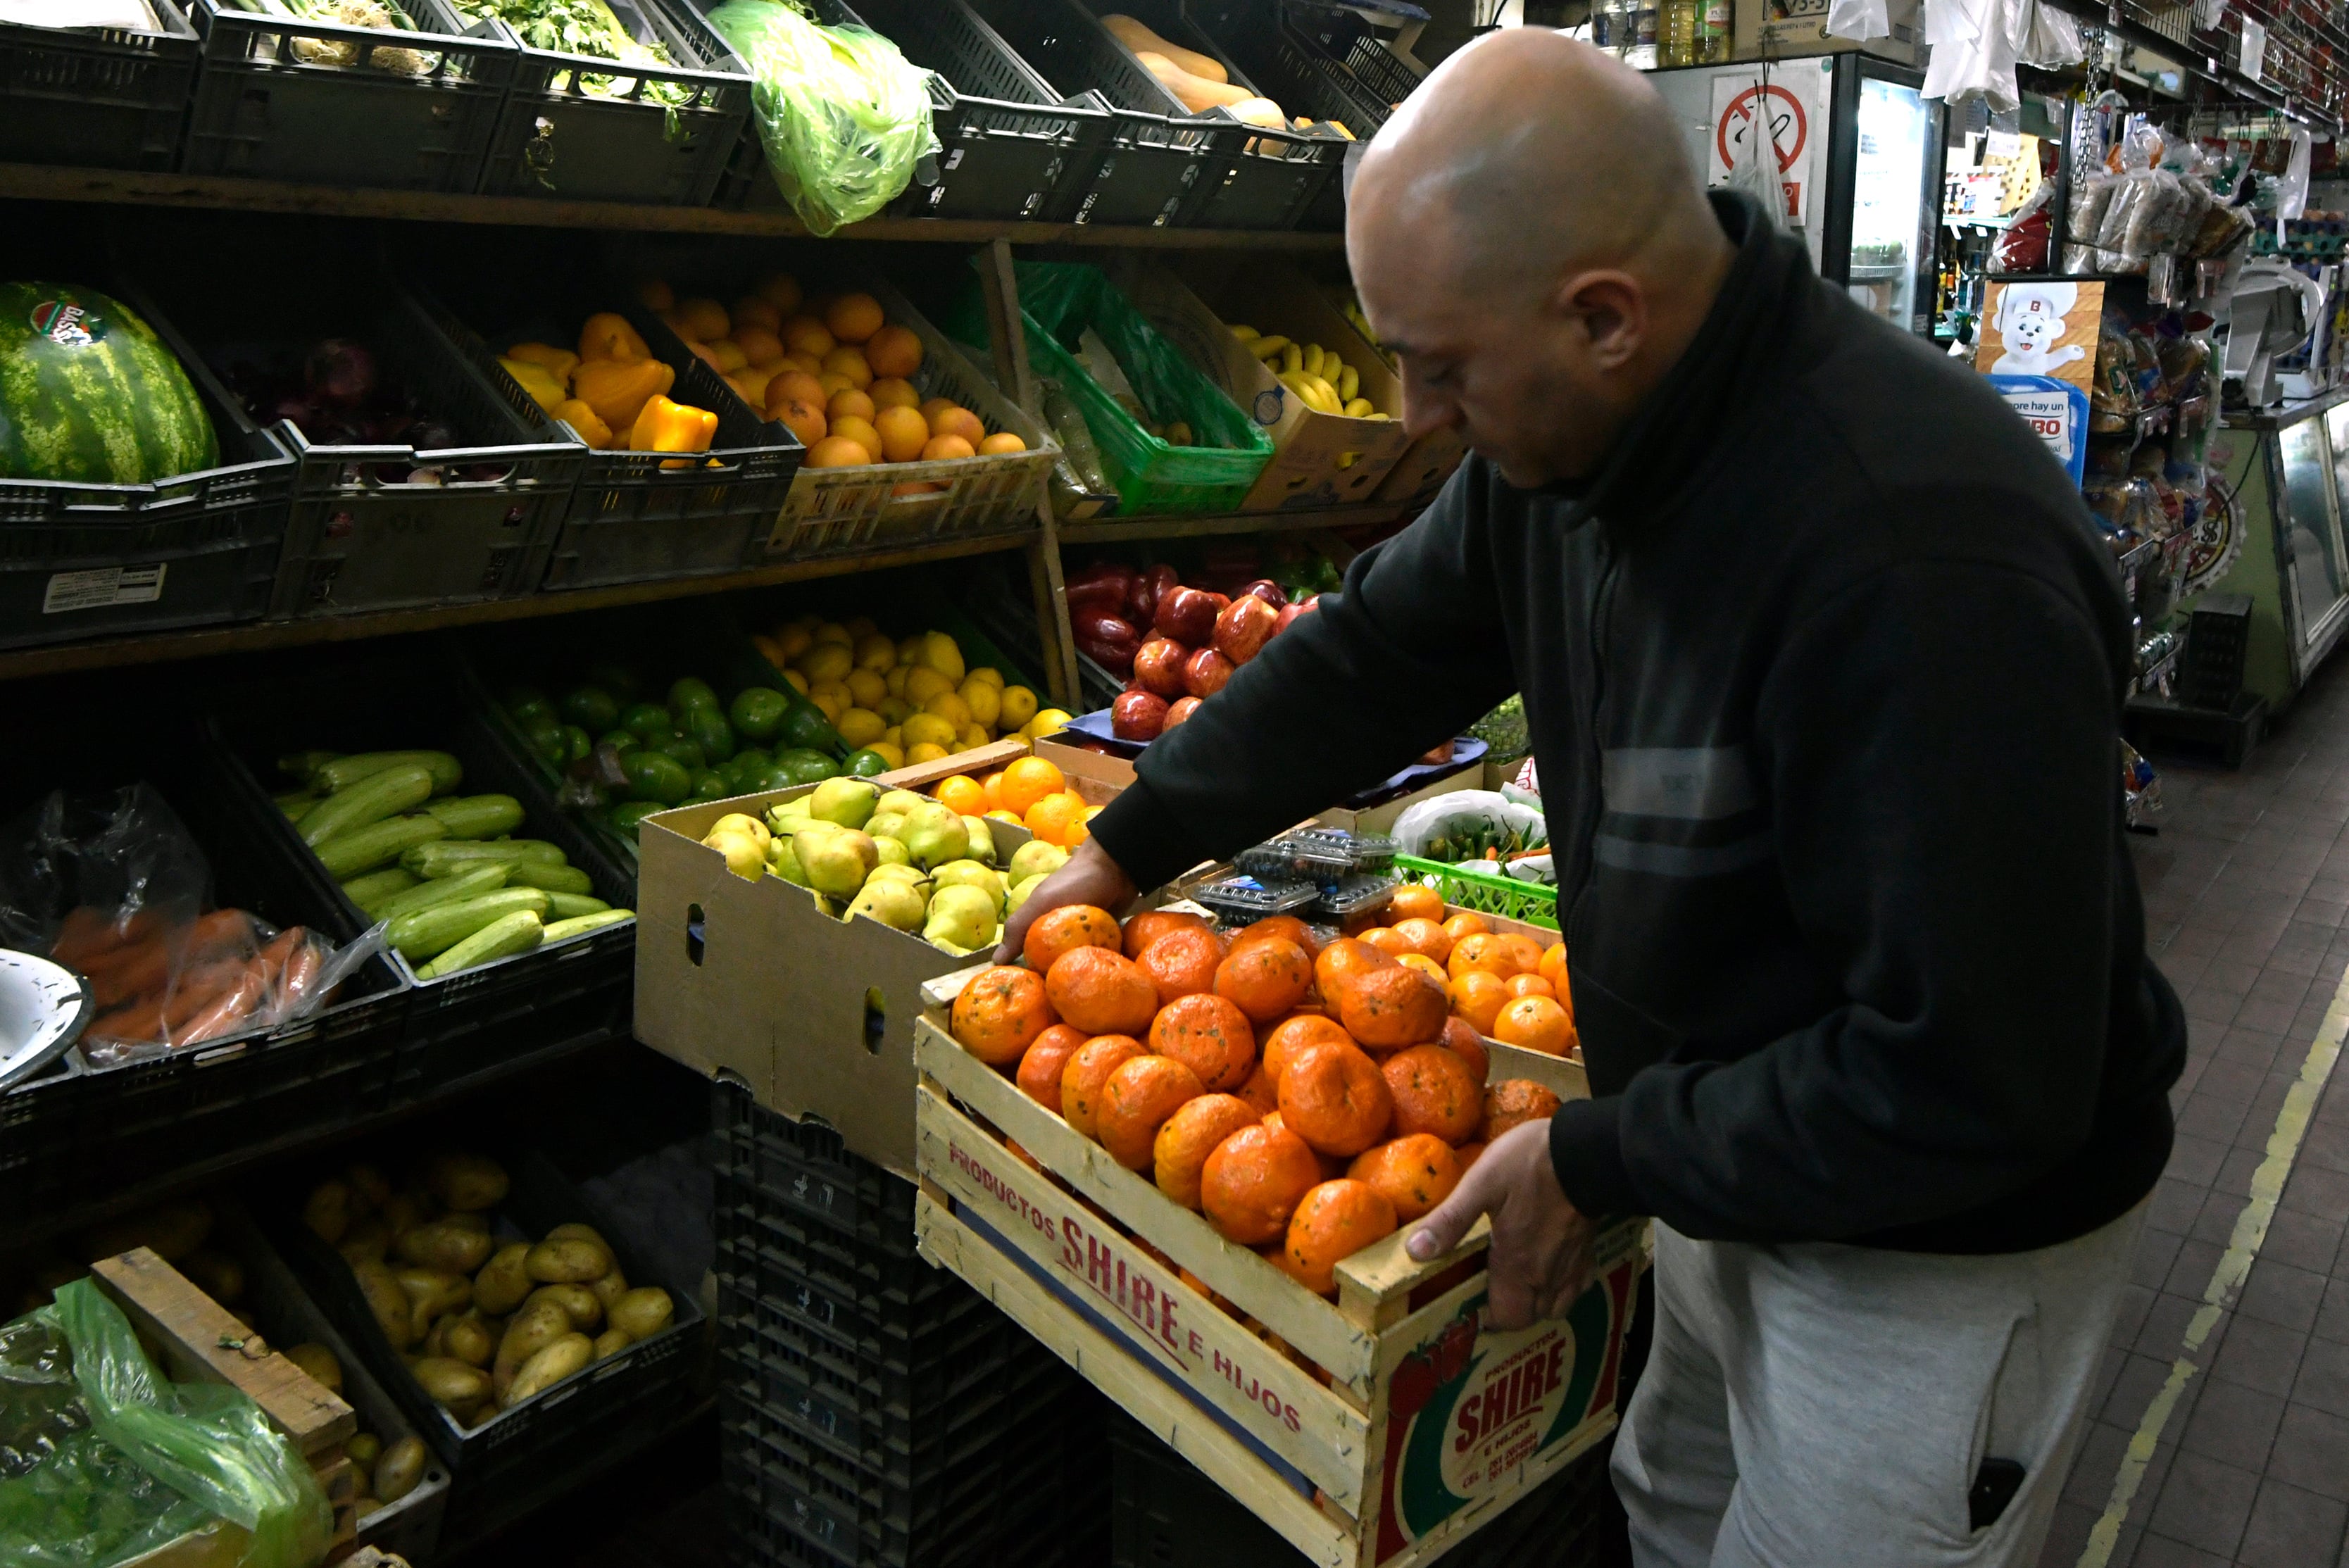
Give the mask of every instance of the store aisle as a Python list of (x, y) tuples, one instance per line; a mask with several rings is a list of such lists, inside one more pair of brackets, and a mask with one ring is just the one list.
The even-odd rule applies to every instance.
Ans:
[[(2189, 1065), (2173, 1096), (2179, 1128), (2097, 1391), (2094, 1417), (2064, 1492), (2042, 1568), (2331, 1568), (2349, 1561), (2349, 1075), (2330, 1072), (2341, 1025), (2318, 1037), (2349, 961), (2349, 670), (2335, 659), (2240, 774), (2157, 758), (2166, 801), (2159, 837), (2137, 841), (2152, 948), (2183, 998), (2190, 1022)], [(2134, 1435), (2153, 1438), (2151, 1456), (2124, 1511), (2114, 1495)], [(2305, 1072), (2316, 1094), (2313, 1116), (2294, 1115), (2286, 1095)], [(2109, 1556), (2092, 1540), (2099, 1519), (2119, 1516)], [(2254, 1254), (2240, 1247), (2273, 1205)], [(2200, 1318), (2215, 1279), (2236, 1281)]]

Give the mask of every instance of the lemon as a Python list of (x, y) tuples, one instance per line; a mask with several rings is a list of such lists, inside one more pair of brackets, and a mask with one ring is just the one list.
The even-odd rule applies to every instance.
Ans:
[(880, 743), (902, 749), (905, 743), (901, 725), (892, 724), (883, 733)]
[(812, 682), (838, 681), (854, 665), (851, 648), (842, 643), (819, 641), (796, 661), (795, 666), (802, 671)]
[(876, 634), (878, 630), (876, 623), (870, 616), (859, 615), (849, 618), (843, 624), (860, 646), (866, 638)]
[(957, 695), (968, 711), (972, 721), (982, 726), (994, 726), (999, 720), (1001, 703), (1001, 689), (974, 676), (962, 684)]
[(936, 743), (924, 742), (915, 744), (907, 749), (905, 765), (910, 766), (941, 760), (948, 755), (945, 748)]
[(946, 718), (925, 712), (909, 717), (899, 727), (909, 747), (926, 743), (947, 746), (954, 741), (957, 732), (956, 727)]
[(817, 624), (812, 634), (813, 642), (819, 644), (837, 644), (844, 647), (853, 648), (854, 639), (845, 626), (838, 623), (827, 621)]
[(1028, 724), (1038, 713), (1037, 696), (1033, 690), (1023, 686), (1012, 686), (1004, 689), (1000, 696), (997, 723), (1008, 728), (1020, 728)]
[(786, 660), (794, 659), (805, 652), (812, 644), (812, 638), (809, 628), (794, 623), (780, 629), (775, 639), (782, 649)]
[(809, 694), (812, 697), (832, 696), (842, 710), (854, 705), (854, 694), (843, 681), (820, 679), (812, 682)]
[(926, 706), (932, 696), (955, 690), (956, 684), (937, 670), (921, 666), (908, 669), (899, 695), (916, 706)]
[(887, 699), (887, 688), (883, 676), (871, 667), (861, 666), (850, 671), (843, 680), (858, 706), (877, 710), (880, 704)]
[(958, 738), (958, 750), (970, 750), (984, 747), (990, 743), (992, 737), (985, 727), (974, 723), (964, 727)]
[(884, 634), (868, 634), (860, 637), (854, 645), (855, 664), (860, 667), (875, 671), (886, 671), (897, 663), (895, 643)]
[(823, 713), (827, 722), (836, 724), (842, 713), (845, 711), (846, 705), (839, 696), (829, 691), (819, 690), (809, 693), (810, 701)]
[(881, 757), (891, 771), (906, 766), (906, 758), (903, 748), (895, 742), (885, 738), (870, 742), (865, 748)]
[(900, 665), (885, 672), (885, 684), (887, 691), (892, 696), (902, 697), (911, 672), (910, 666)]
[(917, 710), (901, 696), (892, 695), (883, 697), (874, 707), (887, 723), (894, 725), (900, 724)]
[(843, 742), (852, 748), (862, 748), (885, 733), (886, 727), (878, 715), (862, 707), (852, 707), (845, 709), (834, 722), (834, 727)]
[(949, 686), (958, 686), (965, 676), (966, 669), (964, 658), (958, 645), (949, 634), (932, 630), (925, 635), (921, 653), (916, 662), (936, 670), (947, 677)]
[(973, 723), (974, 717), (969, 707), (957, 693), (950, 689), (936, 693), (923, 702), (923, 711), (947, 720), (957, 731)]
[(991, 666), (980, 666), (968, 672), (967, 679), (985, 681), (999, 692), (1004, 689), (1006, 683), (1000, 672)]
[(796, 668), (788, 668), (781, 672), (784, 679), (802, 696), (807, 695), (811, 684), (805, 676)]
[(1031, 739), (1057, 733), (1067, 727), (1071, 716), (1064, 710), (1048, 707), (1036, 713), (1020, 733), (1028, 738)]
[(898, 644), (898, 663), (903, 665), (911, 666), (918, 664), (926, 644), (925, 634), (917, 634), (903, 640)]

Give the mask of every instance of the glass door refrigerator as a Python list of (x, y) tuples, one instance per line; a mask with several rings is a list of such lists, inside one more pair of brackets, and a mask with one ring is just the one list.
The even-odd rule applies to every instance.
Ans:
[(1921, 97), (1922, 71), (1853, 51), (1771, 60), (1667, 68), (1651, 73), (1654, 84), (1679, 118), (1709, 185), (1723, 184), (1747, 138), (1767, 130), (1779, 166), (1787, 222), (1806, 239), (1815, 267), (1869, 310), (1922, 336), (1930, 335), (1936, 233), (1941, 199), (1944, 119), (1941, 103)]

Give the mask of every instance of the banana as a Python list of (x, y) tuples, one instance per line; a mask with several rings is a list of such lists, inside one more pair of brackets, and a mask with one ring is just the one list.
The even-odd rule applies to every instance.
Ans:
[(1347, 416), (1360, 418), (1368, 417), (1372, 411), (1372, 407), (1367, 398), (1355, 397), (1347, 401), (1342, 410)]
[(1319, 411), (1328, 414), (1337, 414), (1342, 412), (1343, 406), (1337, 397), (1333, 387), (1324, 379), (1318, 376), (1309, 374), (1306, 377), (1309, 386), (1313, 389)]
[(1283, 373), (1278, 378), (1283, 386), (1295, 393), (1309, 409), (1319, 412), (1331, 412), (1325, 405), (1326, 393), (1319, 383), (1300, 371)]
[(1326, 351), (1317, 343), (1306, 346), (1303, 352), (1301, 368), (1309, 377), (1318, 377), (1321, 375)]
[(1238, 325), (1234, 325), (1229, 327), (1230, 332), (1243, 343), (1252, 342), (1259, 338), (1261, 335), (1253, 326)]
[(1281, 366), (1280, 374), (1284, 376), (1301, 372), (1303, 368), (1303, 351), (1299, 346), (1292, 342), (1284, 346), (1281, 351)]
[(1263, 360), (1279, 355), (1291, 346), (1291, 340), (1278, 334), (1257, 337), (1247, 342), (1247, 346), (1254, 356)]
[(1355, 400), (1359, 394), (1360, 374), (1357, 368), (1350, 365), (1341, 366), (1337, 386), (1340, 397), (1350, 403)]

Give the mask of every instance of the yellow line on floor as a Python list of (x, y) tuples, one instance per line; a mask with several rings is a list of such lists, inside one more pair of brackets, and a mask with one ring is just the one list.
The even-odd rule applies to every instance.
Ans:
[(2260, 1250), (2314, 1109), (2349, 1031), (2349, 970), (2344, 972), (2296, 1078), (2286, 1096), (2266, 1145), (2265, 1158), (2252, 1174), (2250, 1197), (2236, 1222), (2229, 1243), (2206, 1286), (2201, 1305), (2189, 1323), (2179, 1355), (2150, 1404), (2126, 1449), (2106, 1505), (2077, 1562), (2076, 1568), (2106, 1568), (2161, 1436), (2189, 1380), (2201, 1370), (2197, 1359), (2229, 1299), (2240, 1288)]

